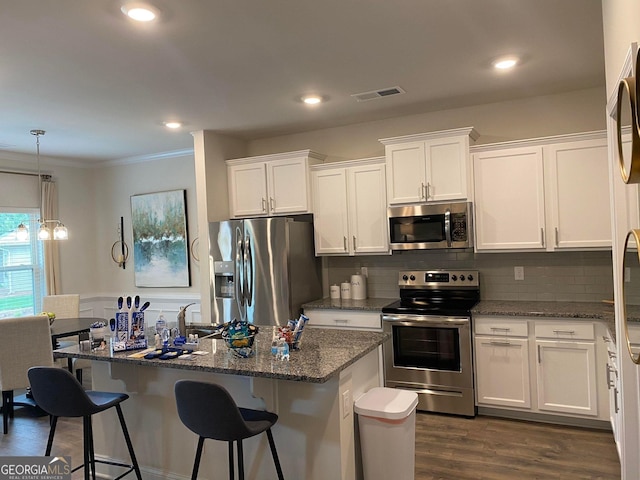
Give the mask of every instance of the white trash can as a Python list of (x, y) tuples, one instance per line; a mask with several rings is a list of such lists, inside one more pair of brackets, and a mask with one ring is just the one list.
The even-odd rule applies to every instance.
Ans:
[(418, 396), (415, 392), (405, 390), (383, 387), (374, 387), (355, 401), (354, 410), (358, 415), (359, 434), (361, 446), (364, 480), (413, 479), (415, 470), (415, 419)]

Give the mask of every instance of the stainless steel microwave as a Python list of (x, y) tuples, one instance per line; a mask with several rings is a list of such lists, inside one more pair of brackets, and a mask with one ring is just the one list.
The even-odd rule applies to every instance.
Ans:
[(461, 249), (473, 247), (472, 202), (456, 202), (454, 203), (430, 204), (390, 207), (388, 209), (388, 215), (390, 238), (390, 245), (392, 250), (443, 249)]

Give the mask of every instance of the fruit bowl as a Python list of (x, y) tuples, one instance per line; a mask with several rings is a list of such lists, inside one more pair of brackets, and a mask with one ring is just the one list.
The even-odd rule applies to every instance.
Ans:
[(246, 335), (237, 333), (235, 334), (231, 334), (227, 331), (222, 332), (222, 338), (229, 349), (234, 355), (243, 358), (248, 358), (254, 355), (254, 351), (253, 347), (255, 339), (257, 333), (253, 333)]

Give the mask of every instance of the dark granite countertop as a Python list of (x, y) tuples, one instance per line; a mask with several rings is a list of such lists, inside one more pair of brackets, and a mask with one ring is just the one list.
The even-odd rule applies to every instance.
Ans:
[(273, 327), (261, 327), (254, 344), (255, 356), (248, 358), (238, 358), (230, 352), (223, 340), (204, 339), (200, 341), (200, 349), (210, 353), (184, 360), (179, 357), (171, 360), (147, 359), (130, 357), (137, 351), (119, 352), (110, 352), (108, 348), (102, 351), (82, 351), (76, 346), (55, 350), (54, 358), (84, 358), (89, 360), (201, 371), (206, 372), (261, 377), (322, 384), (376, 348), (390, 336), (386, 333), (317, 328), (305, 329), (302, 339), (300, 350), (290, 352), (290, 361), (277, 361), (270, 351)]
[(362, 300), (345, 300), (337, 299), (323, 298), (314, 301), (308, 302), (302, 305), (303, 310), (312, 309), (333, 309), (350, 310), (373, 311), (380, 311), (383, 307), (392, 303), (398, 299), (390, 298), (369, 298)]
[(478, 303), (472, 310), (472, 315), (479, 315), (548, 318), (560, 318), (576, 320), (599, 320), (605, 323), (615, 342), (615, 319), (614, 306), (608, 303), (600, 302), (562, 302), (540, 301), (503, 301), (485, 300)]

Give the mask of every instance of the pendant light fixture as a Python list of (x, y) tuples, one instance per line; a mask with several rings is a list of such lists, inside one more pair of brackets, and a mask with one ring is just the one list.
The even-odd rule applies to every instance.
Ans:
[[(31, 130), (30, 133), (36, 137), (37, 159), (39, 198), (39, 217), (38, 222), (40, 225), (38, 231), (38, 239), (43, 240), (49, 240), (53, 238), (55, 240), (64, 240), (68, 239), (68, 230), (60, 220), (47, 220), (43, 214), (42, 205), (42, 177), (40, 169), (40, 136), (45, 134), (45, 130)], [(24, 239), (28, 238), (28, 231), (24, 224), (19, 224), (17, 234), (19, 237), (24, 235), (24, 231), (26, 231), (26, 236)], [(49, 223), (55, 223), (56, 225), (52, 233), (50, 229), (47, 225)]]

